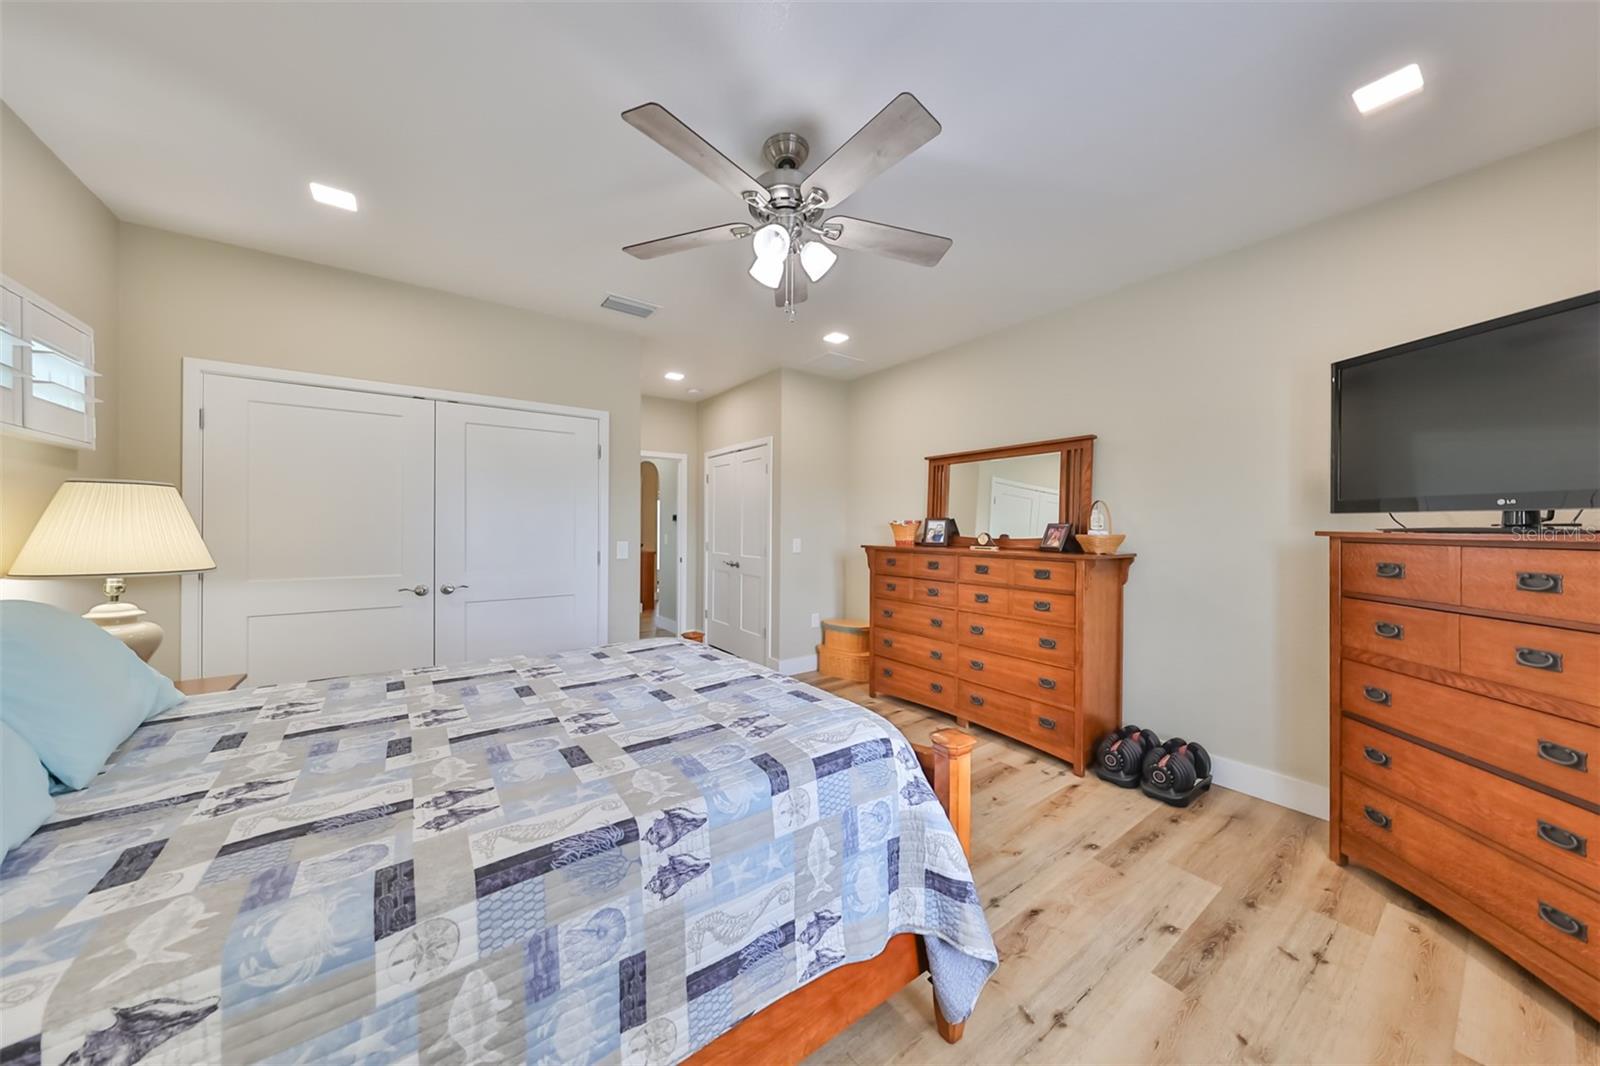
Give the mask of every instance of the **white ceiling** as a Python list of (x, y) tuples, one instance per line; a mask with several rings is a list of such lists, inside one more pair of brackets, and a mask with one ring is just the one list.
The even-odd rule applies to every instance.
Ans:
[[(779, 365), (802, 366), (822, 352), (824, 331), (849, 332), (843, 376), (868, 372), (1599, 124), (1600, 4), (712, 4), (30, 4), (4, 3), (0, 94), (121, 218), (628, 330), (646, 339), (640, 385), (654, 395), (712, 394)], [(790, 324), (747, 274), (743, 242), (640, 263), (619, 251), (626, 244), (743, 217), (739, 202), (619, 120), (622, 109), (658, 100), (752, 173), (768, 133), (794, 129), (811, 140), (815, 165), (898, 92), (912, 90), (943, 124), (943, 134), (847, 202), (850, 214), (952, 236), (955, 247), (935, 270), (847, 253)], [(1415, 60), (1429, 83), (1423, 95), (1361, 120), (1348, 99), (1354, 87)], [(313, 204), (307, 180), (353, 189), (363, 205), (356, 216)], [(597, 308), (609, 291), (663, 306), (644, 323)], [(688, 373), (681, 385), (661, 379), (667, 368)]]

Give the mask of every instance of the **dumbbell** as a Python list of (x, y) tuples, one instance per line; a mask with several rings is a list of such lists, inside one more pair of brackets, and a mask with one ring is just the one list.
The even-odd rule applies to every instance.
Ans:
[(1110, 774), (1120, 777), (1132, 777), (1140, 773), (1146, 753), (1160, 744), (1160, 739), (1153, 731), (1133, 725), (1126, 725), (1103, 737), (1099, 744), (1096, 757), (1098, 765)]
[(1155, 788), (1177, 794), (1186, 793), (1211, 774), (1212, 766), (1208, 751), (1197, 742), (1188, 742), (1181, 738), (1173, 738), (1146, 751), (1142, 760), (1142, 778), (1145, 783)]

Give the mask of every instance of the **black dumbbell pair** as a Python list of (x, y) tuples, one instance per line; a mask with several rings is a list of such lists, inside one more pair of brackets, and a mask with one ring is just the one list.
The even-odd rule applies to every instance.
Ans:
[(1129, 724), (1107, 735), (1097, 744), (1095, 768), (1097, 776), (1121, 787), (1140, 787), (1146, 794), (1176, 806), (1187, 806), (1197, 795), (1211, 786), (1212, 765), (1208, 752), (1198, 743), (1176, 738), (1164, 742), (1151, 730)]

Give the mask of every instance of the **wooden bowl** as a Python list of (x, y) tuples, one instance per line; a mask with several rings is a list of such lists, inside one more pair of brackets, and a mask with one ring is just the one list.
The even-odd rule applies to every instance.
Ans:
[(1078, 534), (1074, 537), (1086, 553), (1099, 555), (1112, 554), (1116, 552), (1125, 539), (1126, 534)]

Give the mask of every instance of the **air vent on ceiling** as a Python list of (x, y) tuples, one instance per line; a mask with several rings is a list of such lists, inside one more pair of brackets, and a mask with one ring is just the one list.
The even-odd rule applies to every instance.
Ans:
[(612, 294), (608, 294), (601, 304), (603, 308), (641, 318), (647, 318), (659, 309), (657, 305)]

